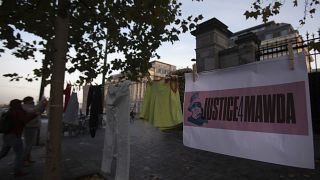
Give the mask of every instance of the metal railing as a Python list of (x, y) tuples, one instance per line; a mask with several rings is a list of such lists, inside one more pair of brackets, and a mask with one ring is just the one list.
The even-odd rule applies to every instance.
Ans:
[(282, 39), (284, 40), (277, 40), (277, 38), (276, 38), (271, 41), (267, 42), (260, 45), (256, 54), (257, 61), (260, 61), (274, 58), (286, 55), (290, 54), (289, 53), (289, 45), (291, 45), (294, 52), (295, 53), (299, 53), (303, 52), (306, 56), (306, 60), (308, 64), (308, 69), (310, 73), (315, 72), (320, 72), (320, 63), (318, 62), (320, 58), (320, 54), (319, 49), (317, 50), (313, 48), (315, 48), (317, 43), (318, 43), (317, 48), (319, 48), (320, 40), (320, 28), (317, 35), (313, 34), (311, 36), (308, 32), (306, 35), (306, 39), (303, 39), (302, 36), (298, 35), (293, 37), (283, 38)]
[(272, 40), (267, 43), (265, 42), (260, 45), (256, 54), (257, 61), (262, 61), (282, 56), (289, 55), (289, 47), (291, 46), (294, 53), (299, 53), (303, 52), (306, 58), (305, 58), (309, 74), (308, 79), (309, 77), (309, 88), (310, 96), (311, 110), (313, 129), (314, 134), (320, 134), (320, 73), (320, 54), (319, 50), (320, 38), (320, 28), (317, 35), (313, 34), (311, 35), (307, 33), (304, 39), (300, 36), (291, 37), (280, 41)]

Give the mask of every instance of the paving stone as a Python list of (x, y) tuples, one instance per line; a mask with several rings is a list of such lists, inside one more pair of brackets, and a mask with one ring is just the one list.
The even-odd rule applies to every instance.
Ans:
[[(190, 148), (184, 146), (182, 140), (182, 133), (178, 131), (170, 131), (162, 132), (143, 121), (137, 120), (130, 125), (131, 141), (131, 151), (130, 180), (215, 180), (231, 180), (235, 179), (244, 180), (256, 179), (263, 180), (282, 180), (286, 179), (309, 180), (316, 180), (320, 179), (320, 164), (318, 159), (316, 162), (316, 169), (312, 170), (285, 166), (233, 157)], [(103, 146), (104, 129), (99, 129), (95, 138), (91, 138), (89, 134), (81, 135), (74, 137), (64, 136), (62, 142), (62, 179), (75, 179), (80, 176), (93, 174), (100, 172)], [(45, 146), (38, 146), (33, 149), (32, 156), (36, 163), (23, 169), (31, 174), (23, 178), (25, 180), (38, 180), (42, 179), (45, 163)], [(6, 157), (0, 160), (0, 180), (13, 179), (12, 168), (12, 164), (15, 154), (11, 151)]]

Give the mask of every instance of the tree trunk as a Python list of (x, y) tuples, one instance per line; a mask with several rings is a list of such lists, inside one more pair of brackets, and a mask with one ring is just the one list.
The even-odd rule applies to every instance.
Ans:
[(68, 15), (70, 2), (69, 0), (58, 0), (58, 15), (56, 18), (54, 48), (53, 70), (52, 74), (50, 96), (49, 122), (48, 127), (48, 136), (46, 154), (46, 162), (45, 173), (43, 178), (46, 180), (61, 180), (61, 148), (62, 126), (63, 102), (63, 91), (65, 71), (66, 61), (67, 45), (68, 35), (69, 19)]

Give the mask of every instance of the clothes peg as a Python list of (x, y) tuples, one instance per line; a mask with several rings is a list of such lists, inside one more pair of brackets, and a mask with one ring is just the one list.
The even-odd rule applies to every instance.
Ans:
[(193, 78), (193, 82), (195, 82), (197, 78), (197, 74), (196, 63), (192, 65), (192, 70)]
[(289, 68), (292, 70), (294, 70), (294, 59), (293, 48), (291, 42), (289, 42), (288, 45), (289, 61)]

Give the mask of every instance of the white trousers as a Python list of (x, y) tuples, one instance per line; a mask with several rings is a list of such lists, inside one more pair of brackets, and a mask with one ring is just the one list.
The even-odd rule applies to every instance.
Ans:
[[(112, 175), (112, 164), (115, 164), (116, 168), (115, 171), (115, 180), (129, 180), (130, 154), (130, 139), (129, 130), (130, 96), (129, 85), (130, 87), (130, 81), (124, 81), (115, 85), (111, 85), (108, 87), (107, 102), (107, 119), (105, 133), (104, 146), (102, 163), (101, 168), (102, 173)], [(114, 160), (117, 162), (112, 162)]]

